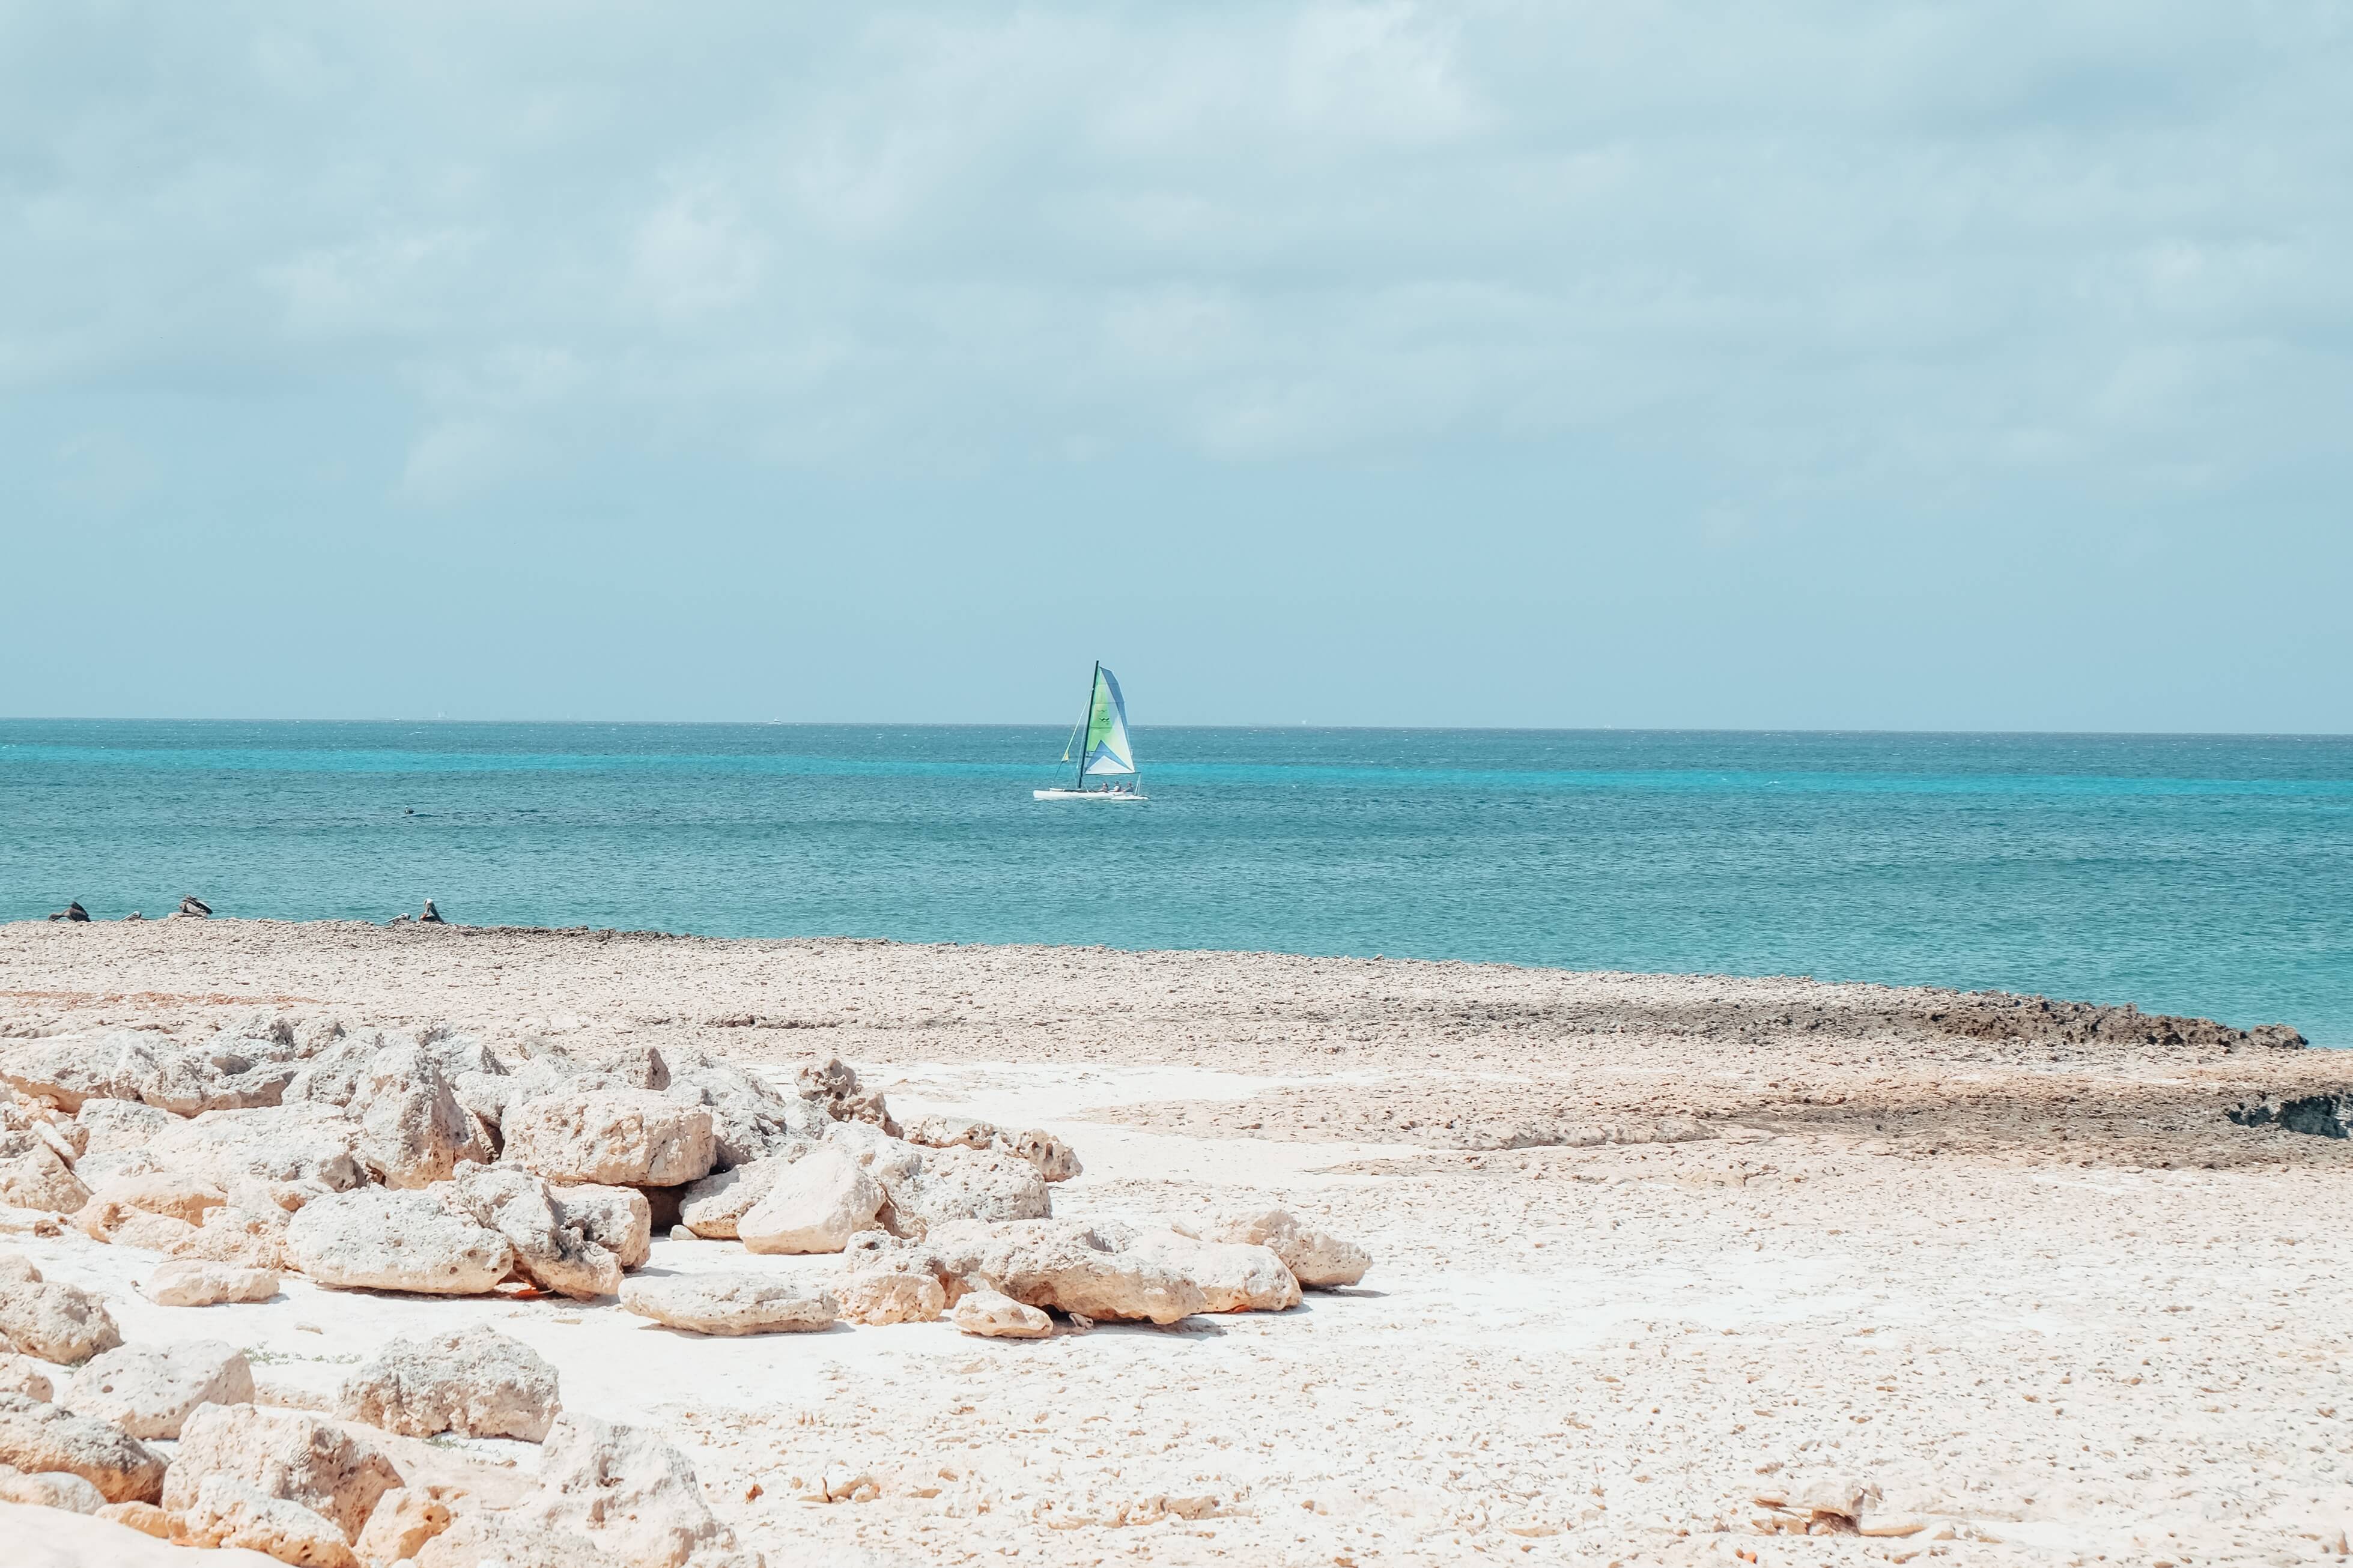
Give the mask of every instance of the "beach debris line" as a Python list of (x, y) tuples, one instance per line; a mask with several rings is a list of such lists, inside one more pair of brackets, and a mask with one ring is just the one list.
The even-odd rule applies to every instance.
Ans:
[[(76, 1245), (128, 1247), (162, 1255), (142, 1292), (155, 1305), (192, 1308), (270, 1300), (287, 1273), (325, 1288), (445, 1297), (610, 1300), (663, 1331), (721, 1338), (940, 1321), (965, 1334), (1018, 1342), (1085, 1331), (1100, 1321), (1173, 1325), (1198, 1312), (1285, 1311), (1309, 1289), (1355, 1284), (1370, 1257), (1283, 1209), (1129, 1219), (1055, 1217), (1050, 1189), (1081, 1173), (1078, 1153), (1050, 1133), (928, 1116), (902, 1129), (882, 1095), (838, 1058), (812, 1058), (780, 1084), (702, 1053), (638, 1046), (589, 1060), (533, 1039), (510, 1052), (442, 1026), (374, 1027), (312, 1014), (259, 1012), (197, 1043), (121, 1027), (0, 1043), (0, 1216), (29, 1213)], [(9, 1499), (83, 1511), (183, 1544), (250, 1547), (291, 1564), (590, 1560), (641, 1568), (756, 1568), (762, 1560), (712, 1514), (690, 1461), (654, 1434), (565, 1410), (555, 1368), (528, 1345), (476, 1321), (383, 1343), (325, 1400), (292, 1410), (226, 1338), (127, 1343), (103, 1298), (0, 1251), (0, 1438)], [(459, 1487), (405, 1475), (392, 1441), (445, 1435), (542, 1443), (542, 1460), (522, 1500), (493, 1508)], [(676, 1241), (736, 1238), (749, 1250), (839, 1256), (829, 1283), (739, 1270), (644, 1273), (657, 1222)], [(627, 1507), (606, 1506), (612, 1478), (626, 1477)]]

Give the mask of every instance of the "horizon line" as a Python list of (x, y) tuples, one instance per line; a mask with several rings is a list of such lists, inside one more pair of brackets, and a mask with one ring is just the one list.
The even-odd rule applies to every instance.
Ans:
[[(1856, 726), (1588, 725), (1505, 725), (1421, 723), (1321, 723), (1301, 721), (1131, 723), (1132, 730), (1203, 730), (1252, 732), (1306, 731), (1373, 733), (1743, 735), (2015, 737), (2109, 739), (2327, 741), (2353, 739), (2353, 731), (2107, 730), (2066, 728), (1957, 729)], [(448, 718), (439, 717), (301, 718), (104, 716), (0, 716), (0, 724), (369, 725), (514, 726), (642, 728), (887, 728), (979, 730), (1068, 728), (1056, 721), (948, 721), (887, 719), (846, 720)]]

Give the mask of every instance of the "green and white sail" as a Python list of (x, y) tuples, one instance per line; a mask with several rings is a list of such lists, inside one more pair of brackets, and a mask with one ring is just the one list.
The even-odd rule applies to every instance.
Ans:
[(1079, 746), (1079, 770), (1081, 780), (1090, 777), (1134, 774), (1135, 770), (1123, 695), (1113, 673), (1098, 662), (1083, 725), (1083, 737)]

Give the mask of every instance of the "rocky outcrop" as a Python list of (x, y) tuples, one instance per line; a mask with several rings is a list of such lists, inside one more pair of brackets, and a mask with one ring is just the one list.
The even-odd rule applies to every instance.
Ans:
[(691, 1184), (681, 1196), (681, 1221), (699, 1237), (709, 1239), (737, 1239), (740, 1218), (767, 1194), (776, 1180), (797, 1158), (818, 1146), (814, 1141), (796, 1142), (787, 1151), (714, 1173)]
[(246, 1179), (313, 1184), (333, 1191), (349, 1191), (368, 1184), (369, 1178), (356, 1152), (364, 1131), (330, 1106), (304, 1105), (272, 1110), (213, 1111), (166, 1126), (146, 1150), (153, 1168), (206, 1179), (228, 1191)]
[(233, 1195), (230, 1203), (210, 1212), (204, 1225), (173, 1239), (163, 1249), (174, 1258), (193, 1261), (207, 1261), (243, 1268), (281, 1272), (296, 1267), (285, 1243), (292, 1212), (247, 1194)]
[(2291, 1132), (2343, 1140), (2353, 1134), (2353, 1093), (2337, 1093), (2242, 1102), (2225, 1112), (2230, 1122), (2253, 1129), (2274, 1125)]
[(354, 1544), (357, 1556), (369, 1564), (394, 1564), (416, 1559), (427, 1543), (448, 1530), (454, 1519), (448, 1489), (439, 1485), (418, 1488), (402, 1487), (386, 1491), (375, 1507)]
[(1065, 1142), (1044, 1131), (1032, 1130), (1012, 1135), (1008, 1152), (1034, 1167), (1046, 1183), (1059, 1183), (1072, 1179), (1083, 1173), (1083, 1167), (1074, 1150)]
[(1104, 1320), (1170, 1323), (1207, 1308), (1204, 1292), (1180, 1271), (1145, 1257), (1122, 1253), (1091, 1226), (1073, 1221), (1037, 1220), (994, 1226), (963, 1220), (934, 1228), (925, 1239), (944, 1268), (967, 1289), (991, 1289), (1027, 1305)]
[(48, 1403), (53, 1399), (54, 1385), (43, 1363), (30, 1357), (0, 1352), (0, 1392), (16, 1394), (39, 1402)]
[(0, 1394), (0, 1463), (27, 1473), (61, 1472), (78, 1476), (97, 1489), (108, 1502), (156, 1501), (164, 1480), (165, 1460), (114, 1425), (16, 1394)]
[(76, 1373), (62, 1403), (79, 1414), (110, 1422), (137, 1438), (178, 1439), (185, 1421), (201, 1404), (229, 1405), (250, 1403), (254, 1396), (253, 1380), (244, 1352), (223, 1341), (189, 1341), (171, 1343), (125, 1345), (96, 1355)]
[(902, 1130), (890, 1114), (882, 1092), (863, 1088), (852, 1068), (837, 1057), (806, 1063), (797, 1072), (797, 1087), (801, 1097), (818, 1105), (834, 1121), (865, 1121), (895, 1137)]
[(161, 1504), (169, 1511), (183, 1512), (196, 1505), (201, 1486), (210, 1478), (223, 1478), (248, 1485), (264, 1496), (292, 1502), (326, 1519), (346, 1542), (354, 1539), (381, 1496), (403, 1480), (385, 1455), (315, 1415), (253, 1405), (202, 1405), (188, 1417), (162, 1490)]
[(336, 1415), (420, 1438), (448, 1431), (470, 1436), (506, 1436), (538, 1442), (546, 1436), (560, 1408), (557, 1372), (547, 1361), (519, 1342), (484, 1327), (437, 1335), (394, 1339), (343, 1383), (335, 1398)]
[(672, 1328), (701, 1334), (727, 1336), (823, 1330), (839, 1318), (839, 1307), (831, 1295), (768, 1275), (728, 1272), (630, 1279), (622, 1287), (620, 1301), (624, 1310)]
[(337, 1524), (306, 1506), (270, 1494), (246, 1481), (222, 1474), (206, 1475), (189, 1497), (172, 1511), (188, 1544), (205, 1548), (241, 1548), (261, 1552), (291, 1568), (359, 1568), (359, 1560)]
[(290, 1040), (227, 1041), (184, 1048), (153, 1033), (124, 1030), (101, 1036), (59, 1035), (0, 1049), (0, 1080), (73, 1111), (90, 1100), (111, 1099), (140, 1101), (185, 1117), (209, 1110), (275, 1106), (294, 1073)]
[(47, 1280), (22, 1253), (0, 1252), (0, 1337), (19, 1352), (58, 1364), (75, 1365), (122, 1343), (121, 1335), (101, 1299), (70, 1283)]
[(1050, 1337), (1053, 1328), (1048, 1313), (992, 1290), (983, 1289), (965, 1293), (957, 1302), (951, 1319), (956, 1328), (964, 1333), (985, 1337), (1039, 1339)]
[(619, 1257), (592, 1237), (587, 1228), (564, 1211), (547, 1182), (527, 1171), (504, 1165), (466, 1167), (446, 1193), (446, 1201), (485, 1227), (498, 1232), (512, 1246), (515, 1269), (539, 1287), (585, 1300), (612, 1294), (619, 1289), (623, 1268)]
[(647, 1429), (565, 1415), (551, 1433), (541, 1461), (539, 1488), (507, 1512), (510, 1523), (532, 1533), (575, 1535), (620, 1568), (684, 1568), (691, 1563), (716, 1563), (737, 1546), (732, 1532), (712, 1516), (691, 1464), (680, 1452)]
[(1045, 1179), (1033, 1164), (1009, 1153), (952, 1146), (928, 1152), (917, 1170), (885, 1184), (891, 1205), (889, 1226), (899, 1235), (920, 1239), (936, 1226), (965, 1220), (995, 1223), (1047, 1218), (1051, 1211)]
[(279, 1293), (280, 1277), (275, 1271), (192, 1258), (175, 1258), (159, 1265), (150, 1278), (142, 1292), (153, 1304), (172, 1307), (199, 1307), (227, 1303), (245, 1303), (267, 1300)]
[(635, 1186), (683, 1185), (709, 1173), (716, 1155), (710, 1111), (649, 1089), (550, 1093), (510, 1107), (501, 1121), (502, 1159), (556, 1182)]
[(2131, 1004), (2116, 1006), (2054, 1000), (2038, 995), (1985, 992), (1947, 994), (1951, 1001), (1921, 1016), (1934, 1032), (1976, 1039), (2019, 1040), (2068, 1044), (2118, 1043), (2162, 1048), (2300, 1049), (2309, 1045), (2301, 1033), (2285, 1025), (2266, 1025), (2242, 1031), (2211, 1019), (2146, 1014)]
[(417, 1189), (450, 1179), (461, 1161), (488, 1162), (494, 1152), (476, 1142), (474, 1122), (460, 1107), (436, 1056), (422, 1045), (388, 1046), (375, 1053), (356, 1083), (345, 1114), (360, 1127), (359, 1155), (374, 1179), (392, 1188)]
[(858, 1268), (844, 1276), (831, 1288), (842, 1319), (871, 1326), (937, 1320), (948, 1305), (945, 1288), (928, 1267), (910, 1266)]
[(1360, 1247), (1308, 1226), (1282, 1209), (1270, 1209), (1219, 1215), (1199, 1225), (1179, 1224), (1179, 1231), (1203, 1240), (1261, 1247), (1271, 1249), (1305, 1289), (1329, 1289), (1357, 1285), (1372, 1264), (1371, 1256)]
[(624, 1269), (640, 1268), (650, 1257), (652, 1210), (647, 1194), (631, 1188), (592, 1184), (569, 1184), (551, 1187), (551, 1198), (560, 1220), (568, 1226), (576, 1226), (591, 1243), (611, 1252)]
[(1172, 1230), (1145, 1231), (1126, 1241), (1122, 1253), (1154, 1260), (1183, 1274), (1200, 1289), (1208, 1312), (1282, 1311), (1301, 1304), (1301, 1285), (1278, 1254), (1263, 1245), (1201, 1240)]
[(286, 1245), (299, 1268), (315, 1282), (338, 1288), (385, 1289), (444, 1295), (478, 1294), (492, 1290), (515, 1268), (515, 1249), (504, 1236), (444, 1204), (437, 1194), (371, 1188), (332, 1194), (306, 1205), (288, 1225)]
[(110, 1506), (102, 1493), (80, 1477), (64, 1472), (47, 1472), (30, 1475), (0, 1468), (0, 1500), (29, 1506), (57, 1509), (92, 1516)]
[(517, 1521), (508, 1513), (458, 1511), (448, 1528), (425, 1542), (414, 1559), (416, 1568), (624, 1568), (619, 1560), (605, 1553), (586, 1536), (544, 1524)]
[(737, 1234), (749, 1252), (769, 1254), (839, 1253), (850, 1236), (872, 1226), (884, 1198), (883, 1189), (850, 1152), (831, 1142), (818, 1146), (775, 1175), (766, 1194), (736, 1221)]
[(666, 1052), (666, 1081), (661, 1091), (675, 1100), (705, 1108), (711, 1117), (715, 1146), (715, 1168), (727, 1168), (789, 1154), (822, 1134), (828, 1121), (826, 1104), (798, 1095), (786, 1096), (739, 1067), (694, 1052)]
[(76, 1173), (71, 1163), (43, 1138), (28, 1131), (0, 1132), (0, 1206), (65, 1215), (75, 1214), (88, 1202), (90, 1190)]
[(94, 1187), (84, 1212), (76, 1215), (76, 1226), (101, 1240), (124, 1212), (139, 1212), (168, 1217), (192, 1226), (201, 1226), (211, 1211), (227, 1204), (227, 1194), (220, 1187), (202, 1178), (162, 1171), (111, 1177)]

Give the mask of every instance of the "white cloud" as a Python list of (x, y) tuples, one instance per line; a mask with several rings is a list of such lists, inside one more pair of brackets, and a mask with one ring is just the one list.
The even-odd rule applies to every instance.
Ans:
[(1530, 5), (1499, 3), (866, 10), (856, 20), (748, 6), (578, 16), (536, 7), (407, 6), (160, 17), (17, 5), (0, 16), (0, 384), (18, 391), (201, 374), (379, 384), (414, 405), (410, 489), (445, 495), (502, 469), (487, 452), (681, 440), (760, 460), (895, 469), (914, 451), (1184, 449), (1234, 460), (1576, 436), (1673, 453), (1763, 488), (1967, 486), (1978, 471), (2043, 464), (2089, 483), (2193, 468), (2209, 483), (2308, 459), (2352, 389), (2353, 219), (2338, 187), (2353, 130), (2336, 105), (2353, 46), (2326, 12), (2280, 6), (2241, 19), (2194, 7)]

